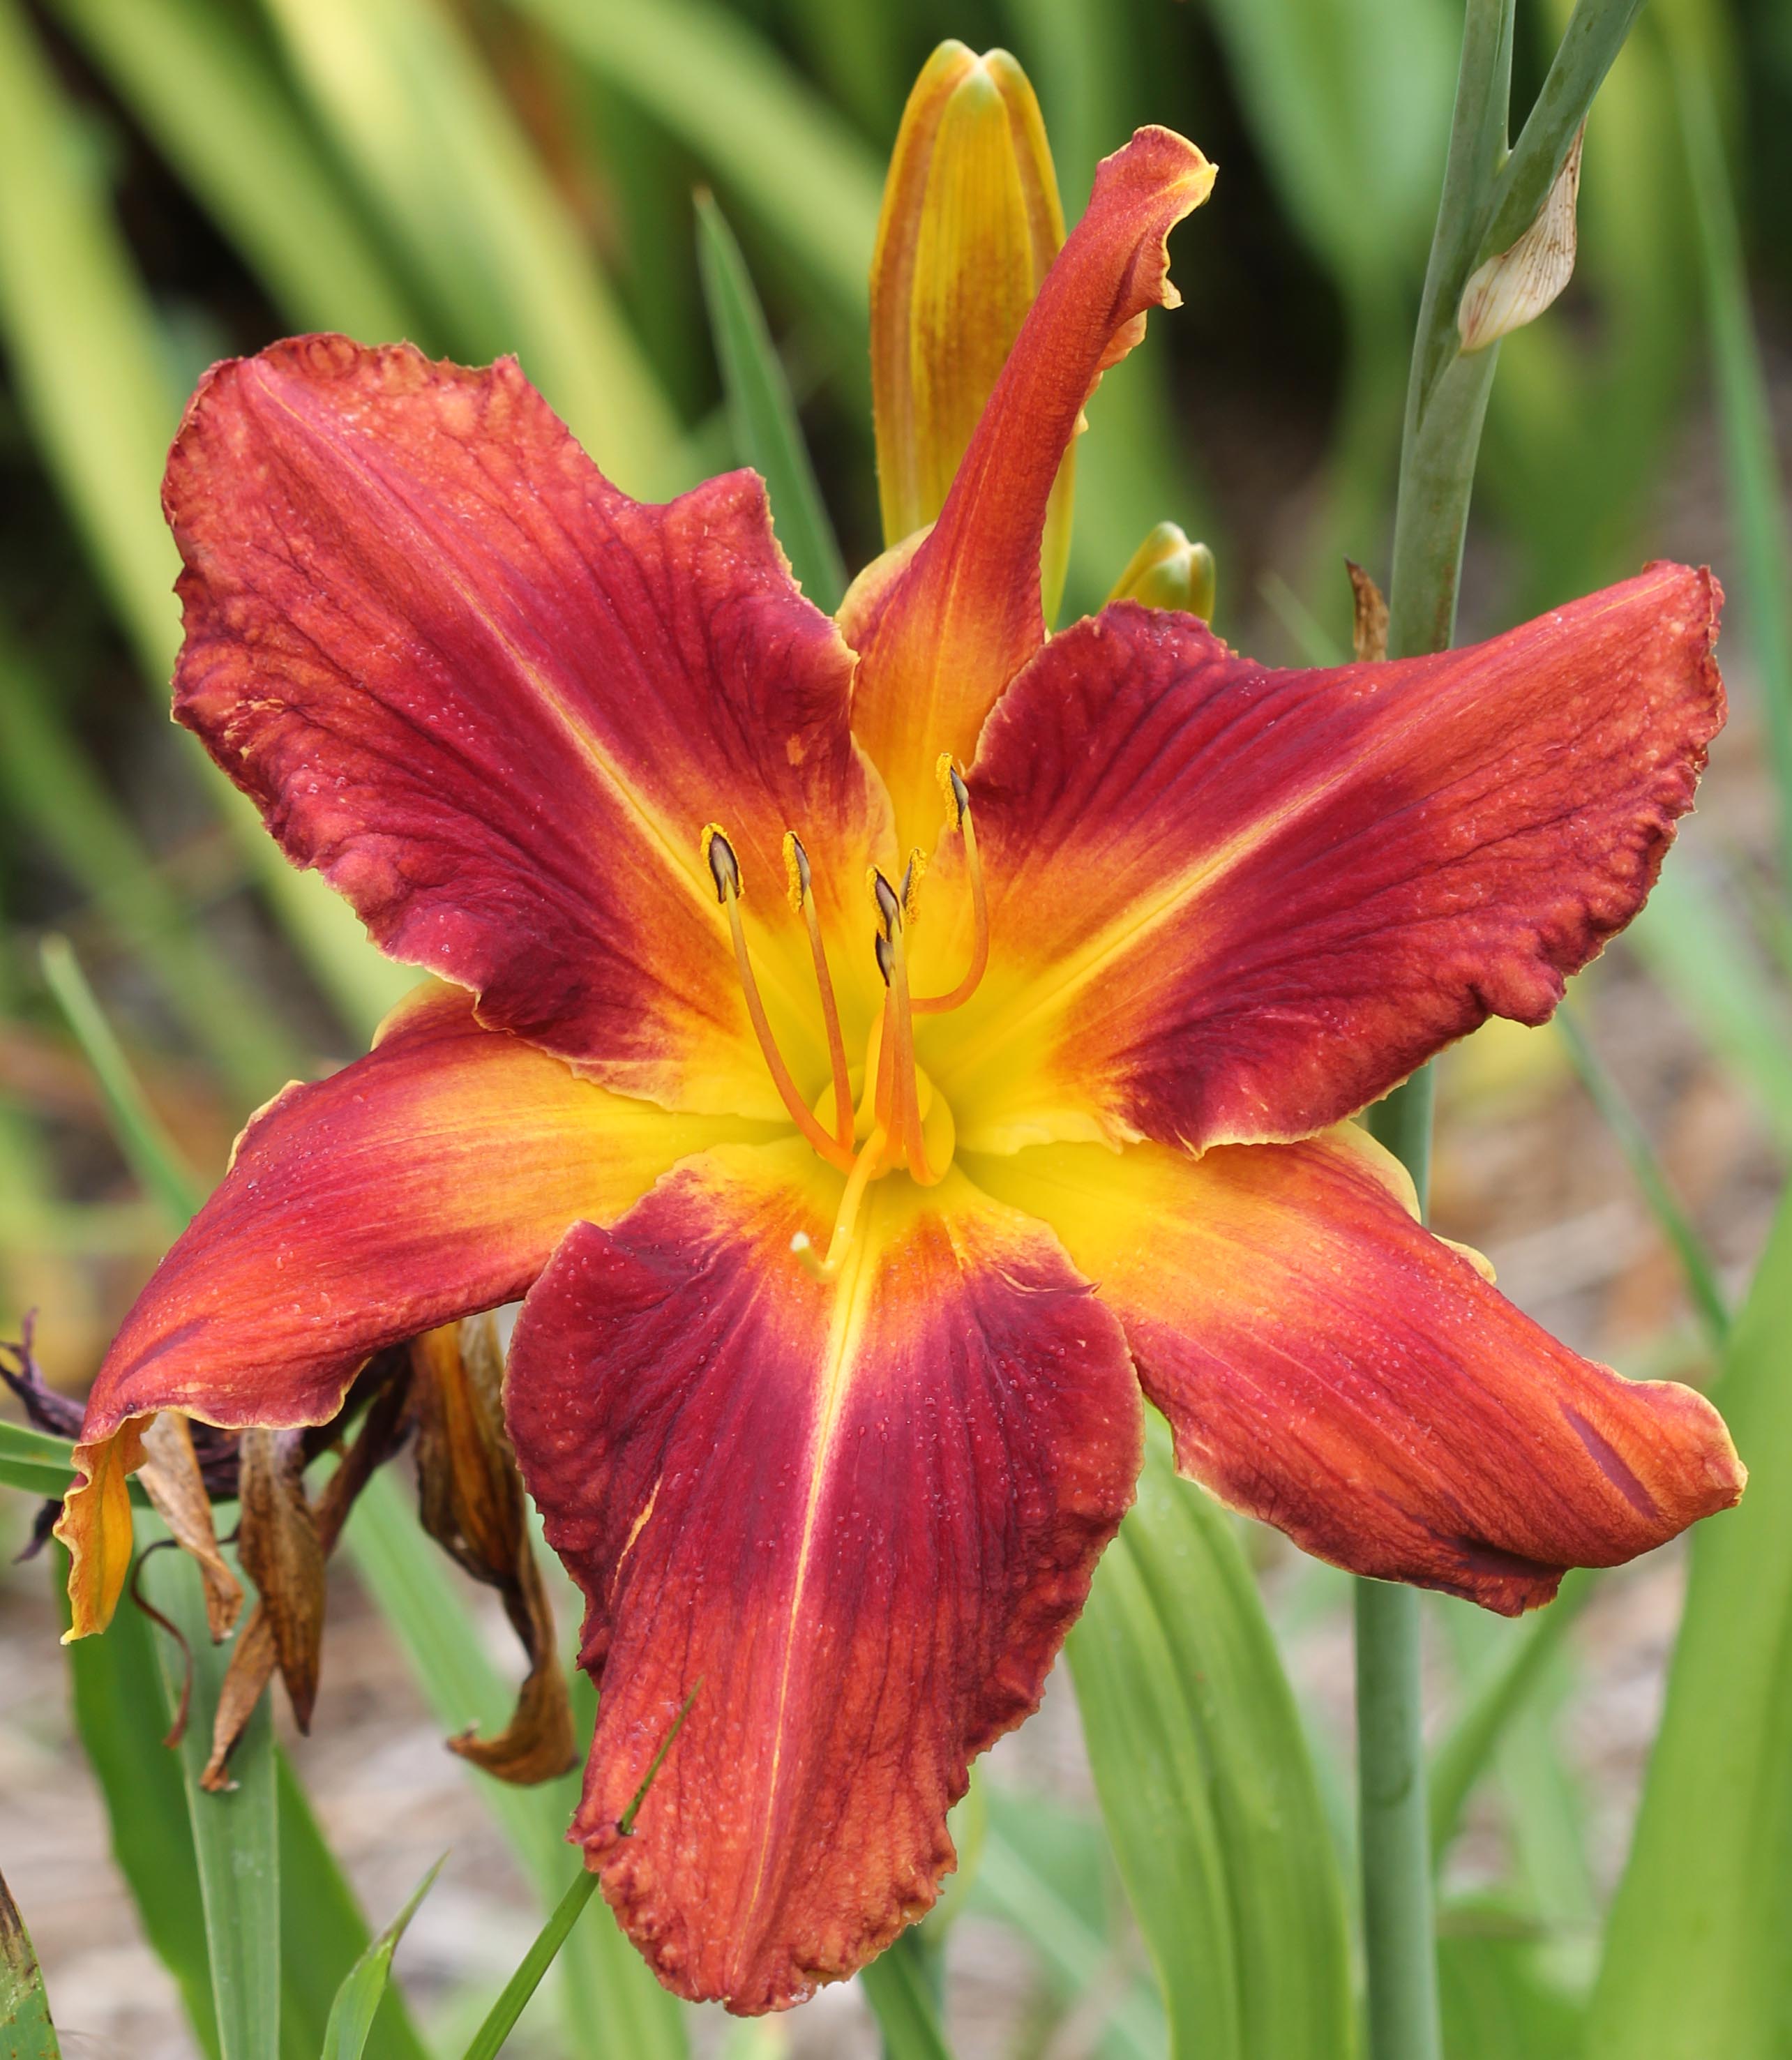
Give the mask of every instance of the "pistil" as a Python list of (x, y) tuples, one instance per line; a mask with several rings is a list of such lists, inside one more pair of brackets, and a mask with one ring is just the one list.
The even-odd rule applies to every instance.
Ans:
[(852, 1162), (838, 1208), (826, 1256), (816, 1259), (808, 1233), (800, 1231), (792, 1239), (792, 1250), (814, 1277), (830, 1280), (838, 1274), (853, 1241), (858, 1217), (869, 1182), (884, 1169), (884, 1156), (888, 1143), (888, 1134), (881, 1124), (877, 1124)]
[(752, 968), (739, 904), (744, 892), (737, 857), (720, 827), (710, 824), (702, 832), (701, 852), (728, 918), (746, 1008), (763, 1056), (780, 1099), (800, 1131), (818, 1154), (844, 1172), (855, 1164), (849, 1141), (844, 1143), (830, 1135), (804, 1102), (778, 1048)]
[(938, 774), (964, 844), (965, 867), (972, 900), (974, 929), (971, 962), (966, 974), (955, 988), (943, 995), (916, 997), (912, 1006), (916, 1014), (945, 1013), (963, 1006), (974, 994), (987, 968), (989, 950), (989, 931), (987, 896), (966, 783), (948, 754), (938, 761)]
[(878, 1110), (879, 1120), (899, 1141), (911, 1176), (920, 1185), (934, 1185), (941, 1176), (931, 1168), (924, 1142), (904, 940), (905, 919), (913, 912), (913, 890), (920, 876), (916, 853), (904, 877), (904, 890), (900, 895), (875, 868), (872, 880), (882, 929), (877, 940), (877, 961), (887, 987), (885, 1035), (880, 1057), (880, 1092), (888, 1096)]

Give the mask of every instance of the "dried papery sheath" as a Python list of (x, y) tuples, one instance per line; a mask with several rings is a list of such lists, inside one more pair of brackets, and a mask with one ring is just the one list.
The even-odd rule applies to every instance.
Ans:
[(1458, 326), (1464, 353), (1476, 352), (1532, 321), (1546, 310), (1566, 287), (1573, 273), (1577, 247), (1576, 213), (1584, 134), (1583, 124), (1532, 226), (1509, 249), (1484, 262), (1470, 278), (1458, 309)]

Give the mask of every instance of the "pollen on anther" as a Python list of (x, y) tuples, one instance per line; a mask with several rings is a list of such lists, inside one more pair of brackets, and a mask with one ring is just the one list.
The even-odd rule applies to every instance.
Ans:
[(731, 891), (736, 898), (744, 898), (744, 889), (736, 856), (720, 826), (713, 823), (704, 825), (700, 840), (700, 857), (710, 872), (719, 904), (724, 904)]
[(949, 753), (941, 753), (936, 761), (935, 774), (951, 813), (952, 825), (960, 826), (969, 803), (968, 788)]
[(805, 850), (794, 832), (785, 832), (782, 846), (787, 877), (787, 896), (792, 910), (800, 915), (811, 888), (812, 872)]
[(900, 887), (900, 901), (905, 926), (913, 927), (917, 920), (919, 891), (928, 864), (927, 854), (918, 847), (911, 852)]

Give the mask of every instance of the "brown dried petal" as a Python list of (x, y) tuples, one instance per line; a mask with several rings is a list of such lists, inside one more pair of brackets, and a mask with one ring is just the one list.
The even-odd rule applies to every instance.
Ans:
[(186, 1418), (178, 1411), (165, 1410), (151, 1420), (143, 1433), (144, 1462), (138, 1475), (150, 1501), (178, 1542), (197, 1563), (202, 1575), (208, 1626), (214, 1643), (221, 1643), (237, 1621), (243, 1601), (243, 1589), (219, 1551), (210, 1503)]
[(1354, 604), (1353, 646), (1355, 658), (1359, 662), (1381, 662), (1387, 657), (1389, 615), (1388, 605), (1371, 576), (1361, 566), (1347, 558), (1346, 562), (1353, 590)]
[(497, 1589), (530, 1663), (513, 1720), (499, 1736), (483, 1742), (469, 1732), (449, 1742), (453, 1749), (498, 1779), (524, 1785), (550, 1779), (575, 1765), (577, 1756), (565, 1675), (558, 1655), (553, 1613), (530, 1546), (525, 1494), (504, 1426), (501, 1405), (502, 1352), (494, 1320), (488, 1315), (427, 1332), (412, 1343), (421, 1518), (425, 1527), (472, 1577)]
[(241, 1526), (238, 1548), (244, 1567), (257, 1586), (266, 1611), (279, 1668), (301, 1731), (308, 1731), (317, 1687), (325, 1599), (325, 1554), (302, 1482), (303, 1453), (297, 1434), (256, 1427), (243, 1432), (241, 1446)]
[(221, 1688), (214, 1717), (210, 1758), (200, 1780), (202, 1787), (211, 1793), (222, 1792), (232, 1786), (225, 1764), (275, 1670), (277, 1663), (273, 1623), (265, 1606), (256, 1603), (239, 1632)]

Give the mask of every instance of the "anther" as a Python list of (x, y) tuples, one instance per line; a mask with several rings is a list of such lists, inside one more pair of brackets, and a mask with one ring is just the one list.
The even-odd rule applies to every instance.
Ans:
[(812, 872), (804, 847), (794, 832), (787, 830), (783, 839), (783, 852), (786, 866), (788, 895), (793, 909), (800, 913), (804, 908), (811, 890)]
[(960, 828), (970, 803), (968, 788), (949, 753), (942, 753), (936, 761), (936, 777), (952, 812), (949, 827)]
[(891, 938), (901, 921), (904, 912), (904, 901), (880, 870), (874, 867), (870, 870), (870, 883), (883, 936), (887, 940)]
[(710, 872), (716, 889), (718, 904), (726, 904), (730, 893), (738, 896), (744, 893), (737, 859), (732, 846), (719, 824), (706, 824), (701, 832), (700, 854)]
[(904, 920), (907, 927), (912, 928), (917, 920), (919, 892), (928, 864), (927, 855), (918, 847), (911, 852), (903, 876), (900, 892)]

